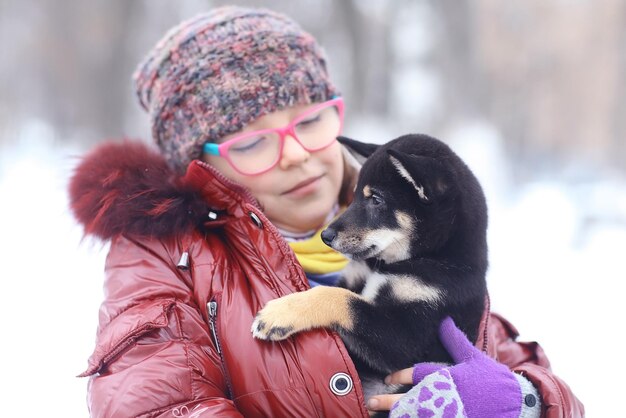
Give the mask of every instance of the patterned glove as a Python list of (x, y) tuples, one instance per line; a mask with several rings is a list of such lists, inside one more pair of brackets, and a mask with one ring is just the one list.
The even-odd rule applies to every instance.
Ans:
[(439, 331), (439, 337), (442, 343), (451, 356), (455, 364), (451, 366), (433, 363), (422, 363), (414, 365), (413, 380), (414, 387), (394, 405), (390, 413), (390, 418), (437, 417), (500, 418), (539, 417), (541, 410), (538, 393), (528, 380), (512, 372), (505, 366), (492, 359), (472, 345), (465, 335), (456, 326), (451, 318), (447, 317), (442, 321)]

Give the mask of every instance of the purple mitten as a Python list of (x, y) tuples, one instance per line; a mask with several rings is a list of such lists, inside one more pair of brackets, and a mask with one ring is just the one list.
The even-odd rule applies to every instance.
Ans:
[(505, 366), (492, 359), (472, 345), (464, 334), (456, 326), (451, 318), (447, 317), (442, 321), (439, 331), (440, 340), (453, 359), (455, 365), (449, 366), (441, 364), (427, 363), (416, 364), (413, 373), (413, 382), (415, 386), (395, 404), (389, 416), (396, 418), (428, 417), (511, 418), (539, 416), (538, 394), (529, 382), (513, 373)]

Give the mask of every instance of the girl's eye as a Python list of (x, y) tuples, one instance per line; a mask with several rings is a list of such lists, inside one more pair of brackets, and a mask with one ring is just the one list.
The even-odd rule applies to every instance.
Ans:
[(321, 121), (321, 115), (320, 113), (316, 114), (316, 115), (308, 117), (305, 119), (301, 121), (296, 125), (296, 129), (301, 128), (305, 128), (309, 126), (313, 125)]
[(237, 152), (242, 153), (257, 149), (258, 149), (264, 144), (266, 140), (266, 136), (261, 136), (259, 137), (247, 138), (240, 141), (237, 141), (234, 145), (230, 147), (229, 152)]

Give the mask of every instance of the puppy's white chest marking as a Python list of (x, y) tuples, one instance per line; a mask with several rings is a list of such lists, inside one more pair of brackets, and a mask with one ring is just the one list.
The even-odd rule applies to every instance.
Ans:
[(443, 296), (441, 291), (439, 288), (427, 284), (408, 276), (395, 276), (393, 280), (390, 283), (391, 288), (395, 296), (400, 300), (408, 302), (415, 301), (421, 301), (433, 304), (436, 304)]
[(371, 301), (375, 299), (381, 287), (387, 283), (389, 279), (389, 276), (375, 272), (373, 272), (367, 279), (365, 286), (360, 295), (365, 299)]
[(422, 282), (413, 277), (408, 276), (383, 274), (373, 271), (367, 279), (365, 286), (360, 295), (366, 300), (371, 301), (375, 300), (379, 292), (382, 287), (388, 285), (396, 298), (400, 301), (407, 302), (420, 301), (432, 304), (436, 304), (443, 296), (440, 289)]
[(358, 261), (351, 261), (346, 267), (342, 273), (342, 277), (345, 279), (346, 285), (350, 288), (354, 288), (359, 284), (364, 281), (372, 274), (371, 270), (366, 263)]

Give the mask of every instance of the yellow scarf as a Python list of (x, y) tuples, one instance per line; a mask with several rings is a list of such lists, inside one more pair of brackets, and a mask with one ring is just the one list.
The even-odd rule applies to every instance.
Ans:
[(326, 245), (321, 239), (322, 228), (315, 233), (311, 238), (302, 241), (288, 242), (295, 253), (298, 260), (306, 273), (313, 274), (323, 274), (339, 272), (346, 266), (349, 260), (345, 256)]

